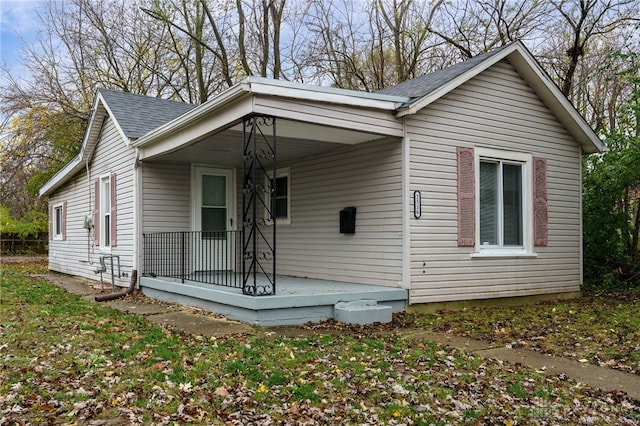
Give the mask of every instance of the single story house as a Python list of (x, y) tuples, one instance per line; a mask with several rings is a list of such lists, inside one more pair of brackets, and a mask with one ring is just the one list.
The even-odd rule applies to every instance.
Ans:
[(131, 270), (138, 270), (140, 290), (152, 297), (202, 307), (258, 324), (293, 324), (332, 318), (357, 323), (391, 319), (391, 312), (433, 303), (541, 295), (555, 297), (579, 293), (582, 277), (581, 198), (581, 155), (604, 150), (602, 142), (520, 41), (376, 93), (370, 93), (250, 77), (199, 106), (99, 89), (80, 153), (40, 189), (40, 196), (49, 196), (50, 216), (49, 269), (96, 280), (98, 272), (117, 286), (127, 286)]

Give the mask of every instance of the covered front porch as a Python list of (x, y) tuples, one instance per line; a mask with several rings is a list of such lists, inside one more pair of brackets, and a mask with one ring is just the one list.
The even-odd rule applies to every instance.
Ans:
[[(229, 93), (135, 142), (139, 163), (141, 234), (140, 261), (142, 268), (141, 289), (150, 296), (201, 307), (255, 324), (295, 324), (332, 318), (359, 321), (355, 315), (340, 316), (345, 312), (366, 312), (365, 316), (381, 311), (390, 318), (390, 313), (404, 309), (408, 294), (403, 277), (402, 127), (392, 115), (399, 100), (388, 96), (349, 98), (339, 91), (312, 92), (305, 86), (251, 80), (248, 87), (232, 88)], [(353, 227), (345, 230), (341, 219), (343, 210), (352, 211)]]

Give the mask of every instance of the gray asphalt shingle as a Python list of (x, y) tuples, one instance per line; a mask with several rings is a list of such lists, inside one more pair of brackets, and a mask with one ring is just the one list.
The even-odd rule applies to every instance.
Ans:
[(99, 92), (107, 104), (128, 139), (137, 139), (154, 129), (180, 116), (196, 107), (196, 105), (175, 101), (125, 92), (121, 92), (105, 89), (99, 89)]
[(389, 95), (409, 97), (413, 99), (421, 98), (441, 87), (483, 62), (502, 50), (506, 45), (484, 54), (479, 55), (467, 60), (437, 71), (385, 88), (376, 93)]

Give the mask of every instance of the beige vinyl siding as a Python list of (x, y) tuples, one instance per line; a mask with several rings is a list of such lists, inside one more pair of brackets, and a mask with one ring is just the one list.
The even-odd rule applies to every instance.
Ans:
[[(291, 225), (277, 225), (277, 270), (279, 274), (339, 281), (394, 286), (401, 286), (402, 249), (401, 184), (401, 143), (398, 139), (372, 142), (339, 149), (323, 155), (289, 164), (291, 192)], [(356, 232), (352, 235), (339, 234), (339, 211), (345, 207), (356, 207)]]
[[(423, 214), (421, 219), (411, 219), (411, 279), (410, 304), (420, 303), (578, 291), (580, 283), (580, 147), (507, 61), (502, 61), (414, 115), (407, 118), (408, 135), (411, 141), (410, 192), (422, 191)], [(538, 258), (471, 258), (474, 247), (457, 247), (457, 184), (456, 146), (478, 148), (488, 148), (528, 153), (548, 159), (548, 247), (533, 247)]]
[[(165, 163), (145, 162), (140, 165), (142, 170), (141, 177), (141, 210), (142, 230), (143, 234), (191, 231), (191, 165), (187, 163)], [(189, 251), (183, 247), (175, 235), (165, 235), (160, 237), (156, 235), (152, 237), (153, 244), (162, 245), (162, 250), (144, 252), (148, 247), (148, 243), (143, 240), (141, 262), (145, 263), (145, 256), (151, 256), (151, 265), (145, 265), (152, 268), (162, 265), (163, 271), (181, 272), (190, 273), (192, 264)]]
[[(64, 273), (81, 276), (96, 280), (100, 278), (94, 272), (102, 255), (107, 254), (93, 245), (93, 232), (89, 235), (88, 230), (82, 227), (85, 215), (90, 215), (93, 219), (93, 208), (95, 204), (94, 189), (94, 179), (116, 172), (117, 178), (117, 245), (110, 250), (111, 254), (120, 256), (121, 271), (127, 275), (116, 279), (116, 285), (127, 286), (129, 281), (128, 277), (133, 269), (134, 235), (134, 217), (133, 168), (134, 150), (126, 145), (111, 118), (106, 118), (97, 146), (89, 166), (89, 178), (85, 170), (77, 175), (50, 196), (49, 203), (53, 205), (66, 200), (68, 202), (66, 223), (67, 235), (66, 241), (50, 241), (49, 256), (49, 269)], [(110, 283), (110, 274), (105, 274), (104, 281)]]
[(177, 232), (190, 230), (191, 204), (191, 166), (187, 163), (142, 163), (142, 220), (144, 233), (163, 232)]

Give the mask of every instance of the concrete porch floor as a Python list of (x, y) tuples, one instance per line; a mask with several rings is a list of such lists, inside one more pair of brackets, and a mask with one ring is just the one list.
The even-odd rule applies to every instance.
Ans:
[(185, 282), (171, 278), (142, 276), (139, 282), (142, 293), (149, 297), (164, 301), (202, 308), (240, 321), (263, 326), (303, 324), (309, 322), (317, 322), (336, 317), (336, 305), (344, 306), (343, 302), (364, 303), (375, 308), (365, 314), (375, 321), (375, 311), (381, 309), (399, 312), (405, 309), (408, 297), (408, 290), (400, 288), (283, 276), (276, 276), (276, 295), (264, 296), (246, 296), (239, 288), (226, 287), (185, 280)]

